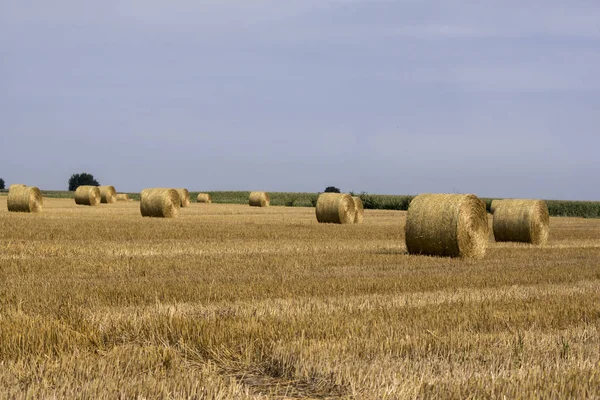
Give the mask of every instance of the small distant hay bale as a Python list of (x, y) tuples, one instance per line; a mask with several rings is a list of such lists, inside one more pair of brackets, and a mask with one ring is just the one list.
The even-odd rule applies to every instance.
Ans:
[(323, 193), (318, 196), (315, 210), (318, 223), (351, 224), (355, 222), (356, 214), (356, 209), (355, 202), (350, 194), (334, 193)]
[(488, 241), (489, 228), (485, 203), (476, 196), (471, 194), (422, 194), (414, 198), (408, 208), (405, 232), (405, 237), (407, 249), (410, 254), (419, 254), (435, 256), (443, 256), (479, 259), (485, 255)]
[(268, 193), (259, 191), (254, 191), (250, 193), (249, 198), (249, 205), (255, 207), (268, 207), (270, 204), (270, 197)]
[(112, 204), (116, 203), (117, 199), (117, 194), (115, 189), (114, 186), (99, 186), (98, 188), (100, 191), (101, 199), (101, 203), (106, 204)]
[(128, 201), (130, 200), (128, 194), (124, 193), (119, 193), (118, 195), (117, 193), (116, 200), (119, 201)]
[(354, 200), (355, 208), (355, 218), (354, 223), (361, 224), (363, 223), (364, 217), (364, 208), (363, 203), (360, 197), (356, 196), (353, 196), (352, 199)]
[(143, 217), (174, 218), (178, 216), (181, 205), (181, 200), (178, 191), (175, 189), (157, 188), (151, 188), (145, 189), (141, 192), (140, 210)]
[(497, 202), (494, 213), (493, 220), (493, 231), (496, 242), (521, 242), (530, 243), (536, 245), (542, 245), (546, 244), (549, 238), (549, 214), (546, 202), (542, 200), (512, 199), (505, 199)]
[(180, 207), (188, 207), (190, 204), (190, 197), (189, 192), (187, 189), (183, 188), (177, 188), (179, 189), (174, 189), (178, 192), (180, 199)]
[(209, 193), (198, 193), (197, 200), (198, 203), (212, 203), (212, 199)]
[(96, 186), (92, 186), (84, 185), (78, 187), (75, 192), (74, 198), (77, 205), (96, 206), (100, 204), (101, 200), (101, 196), (99, 188)]
[(493, 214), (498, 204), (501, 200), (492, 200), (491, 204), (490, 205), (490, 213)]
[(14, 184), (9, 187), (9, 191), (7, 201), (7, 207), (9, 212), (17, 212), (38, 213), (42, 211), (43, 203), (43, 198), (40, 190), (36, 187), (29, 187), (25, 185), (18, 184)]

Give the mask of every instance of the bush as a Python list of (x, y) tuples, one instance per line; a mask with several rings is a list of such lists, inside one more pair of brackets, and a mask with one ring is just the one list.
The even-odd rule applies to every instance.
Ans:
[(323, 191), (326, 193), (341, 193), (340, 189), (334, 186), (329, 186)]
[(0, 189), (5, 189), (5, 182), (1, 177), (0, 180)]
[(73, 174), (69, 180), (68, 185), (69, 183), (68, 190), (70, 191), (74, 191), (80, 186), (88, 185), (91, 186), (100, 186), (100, 183), (94, 179), (93, 175), (86, 173), (79, 174)]

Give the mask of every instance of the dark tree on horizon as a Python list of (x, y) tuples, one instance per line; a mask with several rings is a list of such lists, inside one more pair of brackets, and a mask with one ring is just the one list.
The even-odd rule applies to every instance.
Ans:
[(329, 186), (323, 191), (326, 193), (341, 193), (340, 189), (334, 186)]
[(86, 173), (82, 173), (78, 174), (73, 174), (67, 183), (69, 184), (68, 189), (70, 191), (74, 191), (80, 186), (86, 185), (93, 186), (100, 186), (100, 183), (95, 179), (94, 179), (93, 175)]

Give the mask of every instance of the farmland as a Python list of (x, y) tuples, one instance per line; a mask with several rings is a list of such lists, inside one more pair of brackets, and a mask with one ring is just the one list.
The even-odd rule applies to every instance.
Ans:
[(138, 201), (93, 207), (75, 206), (73, 199), (45, 198), (42, 214), (7, 213), (6, 196), (0, 196), (0, 398), (84, 397), (89, 398), (343, 398), (371, 399), (396, 398), (600, 397), (600, 219), (552, 218), (549, 244), (544, 247), (491, 241), (484, 259), (476, 261), (407, 255), (404, 240), (405, 211), (366, 209), (364, 225), (318, 224), (311, 207), (252, 208), (241, 204), (192, 204), (175, 219), (141, 218)]

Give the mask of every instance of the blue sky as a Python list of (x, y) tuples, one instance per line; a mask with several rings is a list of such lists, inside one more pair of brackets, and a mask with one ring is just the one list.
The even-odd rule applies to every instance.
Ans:
[(4, 0), (0, 2), (0, 176), (8, 183), (24, 183), (46, 189), (65, 189), (71, 173), (90, 172), (103, 184), (112, 184), (120, 191), (138, 191), (146, 187), (186, 187), (191, 190), (319, 191), (332, 184), (346, 191), (397, 194), (432, 192), (474, 193), (483, 196), (599, 200), (600, 138), (600, 1), (528, 1), (338, 0), (122, 1), (108, 0), (101, 2)]

